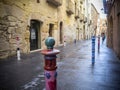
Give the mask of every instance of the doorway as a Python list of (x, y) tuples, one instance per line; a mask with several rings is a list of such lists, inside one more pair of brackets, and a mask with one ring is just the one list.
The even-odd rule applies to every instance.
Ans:
[(30, 23), (30, 50), (34, 50), (42, 48), (41, 47), (41, 42), (40, 29), (40, 25), (41, 27), (40, 21), (36, 20), (31, 20)]
[(63, 22), (60, 22), (60, 44), (64, 43), (63, 42), (63, 37), (62, 32)]
[(54, 24), (50, 23), (49, 26), (49, 36), (52, 37), (53, 37), (53, 34)]

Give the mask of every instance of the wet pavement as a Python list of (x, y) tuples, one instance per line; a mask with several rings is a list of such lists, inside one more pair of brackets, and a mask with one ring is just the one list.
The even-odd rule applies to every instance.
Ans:
[[(120, 60), (119, 60), (111, 49), (107, 48), (105, 42), (104, 43), (100, 45), (100, 52), (97, 51), (97, 40), (96, 43), (95, 64), (92, 64), (91, 57), (91, 40), (88, 40), (84, 41), (80, 41), (75, 44), (74, 43), (70, 44), (66, 44), (68, 45), (64, 47), (63, 46), (57, 47), (61, 52), (57, 57), (57, 64), (58, 68), (57, 70), (58, 74), (57, 79), (57, 90), (120, 90)], [(43, 56), (39, 52), (35, 52), (27, 55), (22, 55), (22, 60), (18, 61), (16, 57), (16, 56), (12, 57), (8, 57), (10, 58), (4, 60), (0, 60), (0, 90), (45, 90), (44, 72), (43, 68), (44, 62)]]

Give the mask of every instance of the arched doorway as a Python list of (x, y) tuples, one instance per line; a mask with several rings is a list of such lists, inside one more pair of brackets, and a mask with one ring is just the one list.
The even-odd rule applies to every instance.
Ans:
[(37, 20), (34, 20), (34, 19), (30, 21), (30, 50), (35, 50), (41, 48), (41, 41), (40, 30), (41, 22)]
[(50, 37), (54, 37), (53, 34), (54, 36), (54, 31), (53, 33), (54, 28), (54, 24), (50, 23), (49, 26), (49, 35)]
[(63, 34), (62, 34), (63, 22), (60, 22), (60, 35), (59, 33), (60, 37), (59, 36), (60, 40), (60, 44), (64, 43), (63, 42)]

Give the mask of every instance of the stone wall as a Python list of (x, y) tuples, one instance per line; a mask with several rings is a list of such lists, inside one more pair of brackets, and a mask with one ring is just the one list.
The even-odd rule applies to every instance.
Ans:
[(93, 4), (91, 4), (91, 11), (92, 15), (91, 13), (92, 25), (92, 35), (96, 35), (97, 30), (97, 26), (98, 16), (99, 14), (97, 10)]
[[(65, 0), (63, 0), (62, 5), (58, 7), (57, 7), (46, 2), (46, 0), (40, 0), (39, 4), (37, 1), (38, 0), (0, 0), (0, 58), (4, 58), (8, 56), (15, 55), (17, 47), (18, 47), (16, 37), (19, 37), (19, 46), (22, 54), (23, 53), (29, 53), (30, 51), (30, 31), (31, 20), (35, 20), (40, 22), (41, 25), (40, 26), (39, 35), (40, 33), (39, 41), (38, 41), (40, 46), (42, 46), (38, 49), (44, 49), (46, 48), (45, 44), (45, 40), (49, 35), (49, 24), (54, 24), (53, 32), (52, 32), (56, 42), (55, 46), (58, 46), (60, 43), (60, 22), (62, 22), (63, 23), (62, 28), (62, 36), (63, 40), (65, 35), (66, 36), (66, 40), (68, 43), (73, 42), (73, 41), (76, 37), (76, 31), (78, 27), (79, 26), (76, 26), (80, 24), (79, 20), (76, 20), (75, 18), (75, 14), (69, 15), (66, 12), (67, 5), (67, 1)], [(73, 6), (75, 5), (74, 1), (77, 1), (75, 0), (71, 0), (73, 4)], [(80, 4), (80, 0), (77, 0), (79, 2)], [(83, 31), (80, 32), (83, 33)], [(84, 35), (82, 34), (81, 34), (79, 35)], [(78, 22), (79, 24), (77, 24)]]
[(30, 51), (29, 50), (29, 49), (26, 44), (27, 44), (28, 41), (26, 41), (26, 36), (27, 38), (30, 37), (25, 35), (26, 33), (27, 24), (26, 22), (27, 14), (25, 9), (26, 3), (22, 2), (22, 3), (16, 0), (17, 1), (11, 0), (3, 0), (1, 1), (0, 2), (0, 58), (2, 58), (12, 55), (16, 54), (17, 44), (16, 36), (17, 38), (18, 36), (20, 40), (19, 41), (19, 46), (22, 52)]
[(119, 15), (120, 11), (120, 8), (119, 10), (120, 6), (120, 1), (119, 0), (115, 0), (114, 3), (112, 3), (110, 7), (111, 7), (109, 11), (108, 12), (108, 26), (107, 31), (108, 29), (107, 35), (108, 33), (107, 37), (108, 41), (107, 39), (107, 45), (110, 49), (111, 48), (115, 51), (116, 55), (120, 57), (120, 38), (119, 40), (120, 26), (119, 28), (120, 24), (119, 26), (120, 18), (120, 13)]

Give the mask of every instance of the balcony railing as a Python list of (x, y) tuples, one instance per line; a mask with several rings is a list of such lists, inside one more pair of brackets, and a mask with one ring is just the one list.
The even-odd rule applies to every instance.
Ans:
[(70, 0), (69, 1), (67, 6), (67, 10), (66, 11), (69, 15), (74, 14), (74, 3)]
[(58, 7), (58, 6), (62, 5), (62, 0), (46, 0), (49, 4), (53, 5)]

